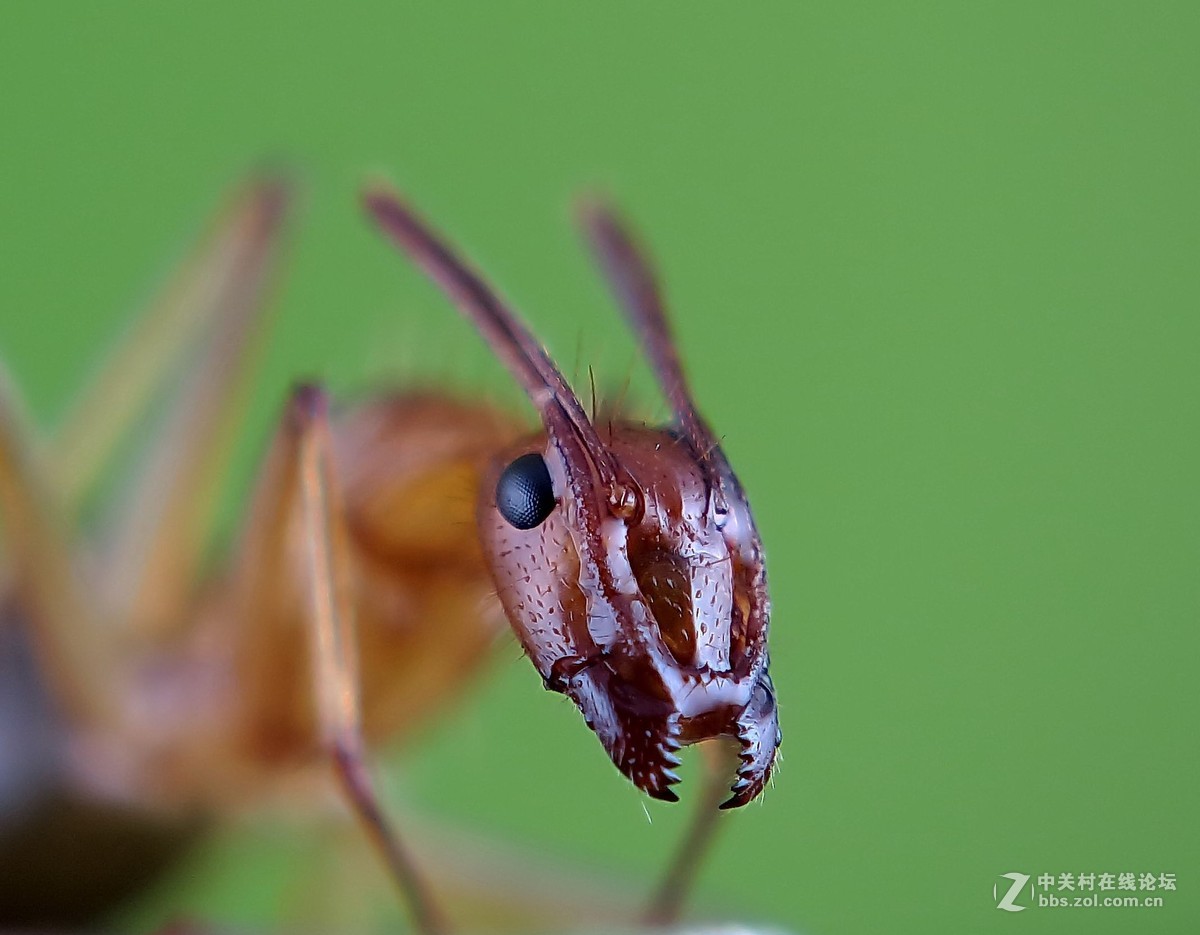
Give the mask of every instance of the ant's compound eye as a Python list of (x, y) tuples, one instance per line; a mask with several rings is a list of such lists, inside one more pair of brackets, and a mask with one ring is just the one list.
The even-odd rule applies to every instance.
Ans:
[(549, 515), (556, 504), (550, 476), (545, 462), (540, 454), (533, 452), (519, 457), (507, 466), (499, 478), (496, 490), (496, 504), (500, 513), (509, 524), (520, 530), (529, 530), (541, 524)]

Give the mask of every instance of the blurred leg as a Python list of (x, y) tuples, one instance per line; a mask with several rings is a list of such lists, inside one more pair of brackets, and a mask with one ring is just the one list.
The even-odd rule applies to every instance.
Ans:
[(40, 665), (45, 671), (56, 695), (80, 726), (112, 725), (118, 721), (116, 689), (120, 679), (116, 649), (104, 633), (79, 581), (72, 546), (59, 510), (44, 484), (44, 474), (33, 452), (16, 397), (4, 376), (0, 373), (0, 513), (14, 588), (21, 608), (16, 618), (29, 626)]
[(210, 292), (203, 305), (213, 314), (205, 344), (185, 373), (183, 385), (166, 415), (165, 428), (148, 452), (145, 467), (124, 503), (104, 558), (103, 580), (113, 616), (137, 639), (151, 642), (169, 640), (185, 622), (185, 609), (192, 592), (208, 530), (217, 483), (229, 452), (243, 381), (259, 329), (265, 292), (279, 247), (287, 201), (286, 191), (276, 182), (255, 188), (218, 251), (221, 260), (203, 278)]
[(382, 810), (367, 764), (362, 734), (348, 546), (338, 488), (334, 477), (325, 396), (316, 388), (302, 388), (293, 396), (291, 417), (299, 429), (302, 531), (306, 542), (309, 583), (309, 602), (316, 701), (322, 741), (332, 756), (337, 775), (354, 810), (410, 905), (417, 928), (428, 935), (447, 932), (447, 924), (432, 904), (429, 893), (408, 852)]
[(644, 914), (644, 921), (650, 925), (663, 927), (671, 925), (678, 921), (685, 901), (713, 844), (715, 835), (724, 815), (719, 806), (728, 793), (728, 777), (730, 770), (725, 753), (718, 741), (702, 744), (700, 751), (704, 772), (702, 793), (684, 836), (681, 840)]
[(76, 402), (46, 444), (46, 465), (67, 516), (73, 515), (133, 423), (149, 406), (188, 344), (219, 318), (232, 279), (239, 275), (250, 247), (248, 232), (270, 202), (280, 198), (279, 182), (262, 177), (245, 184), (222, 211), (205, 237), (191, 250), (149, 306), (107, 356), (76, 397)]

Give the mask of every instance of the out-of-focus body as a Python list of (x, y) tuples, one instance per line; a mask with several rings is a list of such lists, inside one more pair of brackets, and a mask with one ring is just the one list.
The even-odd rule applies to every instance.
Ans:
[[(0, 925), (82, 925), (110, 910), (168, 868), (200, 833), (223, 815), (289, 797), (299, 809), (312, 803), (308, 793), (328, 783), (311, 686), (302, 531), (295, 516), (268, 517), (285, 476), (278, 443), (266, 458), (247, 529), (233, 555), (197, 590), (185, 610), (187, 620), (170, 641), (124, 655), (122, 677), (113, 681), (117, 718), (101, 726), (80, 724), (58, 697), (24, 625), (20, 586), (10, 594), (0, 640)], [(394, 742), (451, 706), (506, 628), (479, 545), (474, 518), (476, 491), (490, 460), (519, 430), (513, 421), (485, 406), (427, 393), (375, 397), (349, 409), (333, 422), (333, 438), (350, 536), (365, 735), (371, 743)]]

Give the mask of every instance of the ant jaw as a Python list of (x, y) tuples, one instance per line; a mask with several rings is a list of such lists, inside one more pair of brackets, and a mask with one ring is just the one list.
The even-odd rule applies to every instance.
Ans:
[(681, 762), (678, 752), (681, 746), (681, 716), (668, 701), (629, 691), (609, 667), (601, 662), (581, 671), (569, 681), (565, 692), (580, 709), (588, 726), (594, 731), (617, 768), (640, 789), (655, 799), (671, 802), (678, 801), (678, 796), (670, 787), (681, 779), (674, 770)]
[(737, 779), (731, 789), (733, 795), (719, 806), (722, 810), (740, 807), (751, 801), (761, 793), (768, 782), (781, 739), (773, 687), (769, 676), (764, 669), (746, 706), (736, 721), (740, 765), (737, 770)]
[(728, 721), (725, 714), (715, 721), (714, 712), (687, 721), (671, 701), (645, 693), (625, 681), (604, 662), (596, 659), (591, 664), (577, 668), (559, 689), (574, 701), (618, 769), (637, 787), (655, 799), (672, 803), (680, 799), (672, 787), (681, 780), (675, 770), (681, 763), (679, 752), (683, 745), (732, 735), (739, 745), (739, 762), (730, 797), (718, 807), (725, 810), (743, 806), (757, 797), (769, 781), (780, 739), (773, 685), (765, 670), (759, 678), (747, 703)]

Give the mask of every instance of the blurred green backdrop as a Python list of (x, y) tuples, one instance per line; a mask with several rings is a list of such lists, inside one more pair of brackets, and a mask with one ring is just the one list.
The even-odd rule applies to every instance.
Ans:
[[(582, 187), (609, 189), (637, 220), (663, 266), (697, 392), (751, 493), (770, 555), (775, 607), (772, 656), (786, 737), (778, 780), (763, 802), (736, 816), (706, 870), (701, 914), (768, 921), (815, 934), (918, 931), (1195, 931), (1200, 918), (1196, 667), (1200, 646), (1197, 213), (1200, 8), (1188, 3), (778, 4), (735, 10), (724, 4), (342, 4), (317, 14), (290, 4), (6, 4), (0, 19), (0, 231), (0, 351), (38, 416), (48, 422), (226, 186), (263, 158), (292, 164), (305, 186), (305, 213), (226, 507), (226, 529), (289, 380), (315, 374), (344, 394), (414, 370), (517, 396), (448, 305), (366, 228), (355, 201), (361, 179), (383, 172), (466, 247), (525, 312), (568, 369), (619, 384), (635, 355), (567, 224), (569, 198)], [(564, 858), (641, 877), (660, 864), (682, 825), (684, 807), (643, 807), (566, 702), (547, 695), (514, 648), (468, 702), (389, 768), (396, 802)], [(297, 918), (293, 900), (321, 842), (283, 834), (222, 839), (135, 919), (180, 911), (265, 929)], [(1179, 883), (1160, 909), (997, 910), (992, 888), (1009, 872), (1174, 872)]]

